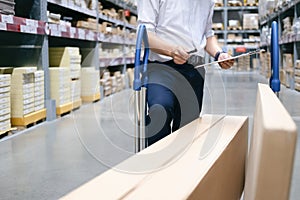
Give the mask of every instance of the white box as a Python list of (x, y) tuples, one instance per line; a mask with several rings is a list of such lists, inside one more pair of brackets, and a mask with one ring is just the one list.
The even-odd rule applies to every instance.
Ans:
[(10, 107), (5, 108), (0, 110), (0, 115), (4, 115), (10, 113), (11, 111)]
[(3, 87), (10, 86), (11, 82), (10, 80), (2, 80), (4, 81), (0, 81), (0, 87)]
[(0, 121), (10, 120), (11, 117), (10, 112), (9, 113), (2, 115), (0, 115)]
[(34, 110), (35, 108), (35, 111), (38, 111), (44, 109), (44, 104), (40, 104), (42, 105), (35, 106)]
[(0, 104), (9, 104), (10, 102), (10, 97), (8, 96), (9, 97), (0, 98)]
[(5, 93), (10, 92), (10, 87), (4, 87), (0, 88), (0, 93)]

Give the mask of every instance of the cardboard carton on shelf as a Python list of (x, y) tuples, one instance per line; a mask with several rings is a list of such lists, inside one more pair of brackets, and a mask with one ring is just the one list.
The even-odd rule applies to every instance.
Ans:
[(5, 104), (5, 105), (9, 105), (10, 103), (10, 93), (4, 93), (6, 94), (4, 97), (4, 95), (0, 97), (0, 105)]
[(9, 110), (9, 113), (4, 114), (0, 114), (0, 122), (3, 121), (11, 120), (10, 119), (11, 117), (10, 112)]
[(300, 69), (300, 60), (297, 60), (296, 63), (296, 68), (299, 69)]
[(254, 13), (246, 13), (248, 14), (243, 14), (243, 29), (246, 30), (258, 30), (259, 28), (259, 15)]
[(79, 64), (81, 62), (81, 58), (80, 51), (78, 47), (52, 47), (54, 48), (49, 48), (49, 63), (51, 67), (66, 67), (70, 68), (70, 66), (75, 62), (76, 64), (79, 60)]
[(99, 75), (99, 71), (97, 70), (93, 67), (86, 67), (81, 69), (81, 96), (84, 101), (89, 101), (93, 99), (94, 99), (95, 95), (99, 96), (98, 95), (100, 92), (100, 86), (99, 82), (100, 80)]
[(294, 64), (293, 59), (293, 54), (283, 54), (283, 68), (288, 69), (294, 68), (293, 67), (294, 65), (293, 62)]
[(11, 128), (11, 124), (10, 119), (8, 120), (0, 121), (0, 132), (7, 131)]
[(6, 105), (6, 107), (0, 110), (0, 115), (5, 115), (10, 113), (11, 112), (10, 107), (7, 107)]
[(4, 74), (0, 74), (0, 87), (3, 87), (10, 86), (11, 82), (11, 75), (10, 74), (6, 74), (2, 75)]

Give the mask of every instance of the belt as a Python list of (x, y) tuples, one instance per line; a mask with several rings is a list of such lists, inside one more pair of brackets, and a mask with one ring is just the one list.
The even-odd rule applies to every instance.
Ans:
[(193, 65), (195, 67), (199, 65), (201, 65), (205, 63), (205, 61), (203, 57), (196, 55), (192, 55), (188, 58), (187, 63)]

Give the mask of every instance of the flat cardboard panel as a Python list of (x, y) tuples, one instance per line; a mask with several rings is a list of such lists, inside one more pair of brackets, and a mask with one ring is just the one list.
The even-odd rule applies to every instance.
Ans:
[[(200, 199), (214, 195), (220, 199), (237, 199), (241, 194), (243, 188), (244, 180), (245, 161), (247, 146), (247, 122), (246, 117), (224, 117), (218, 116), (206, 115), (201, 118), (195, 120), (179, 130), (156, 143), (118, 165), (113, 169), (109, 170), (65, 196), (61, 199), (150, 199), (182, 199), (186, 198), (193, 199)], [(119, 171), (114, 169), (125, 170)]]
[(259, 84), (258, 88), (253, 131), (248, 161), (245, 188), (245, 200), (262, 200), (269, 199), (276, 200), (289, 199), (290, 184), (292, 172), (297, 133), (296, 126), (289, 114), (276, 96), (269, 87), (268, 85)]
[(248, 127), (246, 117), (225, 117), (224, 119), (213, 126), (196, 140), (192, 144), (185, 154), (172, 165), (150, 176), (138, 187), (124, 199), (186, 199), (218, 199), (227, 200), (240, 199), (243, 189), (244, 184), (245, 164), (247, 148), (247, 137)]

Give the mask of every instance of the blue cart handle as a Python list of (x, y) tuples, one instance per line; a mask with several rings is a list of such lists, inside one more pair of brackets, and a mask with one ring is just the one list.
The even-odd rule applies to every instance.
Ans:
[(271, 41), (271, 72), (270, 82), (270, 86), (273, 91), (273, 92), (278, 93), (280, 90), (279, 68), (279, 49), (278, 30), (278, 25), (276, 21), (272, 22)]
[[(135, 64), (133, 88), (136, 91), (140, 91), (141, 89), (141, 87), (145, 86), (148, 81), (148, 78), (146, 72), (147, 72), (147, 68), (149, 53), (149, 47), (147, 31), (145, 25), (139, 25), (138, 29), (136, 45), (135, 58)], [(142, 64), (140, 59), (141, 55), (142, 43), (144, 43), (144, 54)], [(141, 79), (141, 72), (143, 75), (143, 82)], [(142, 66), (142, 70), (141, 68)]]

